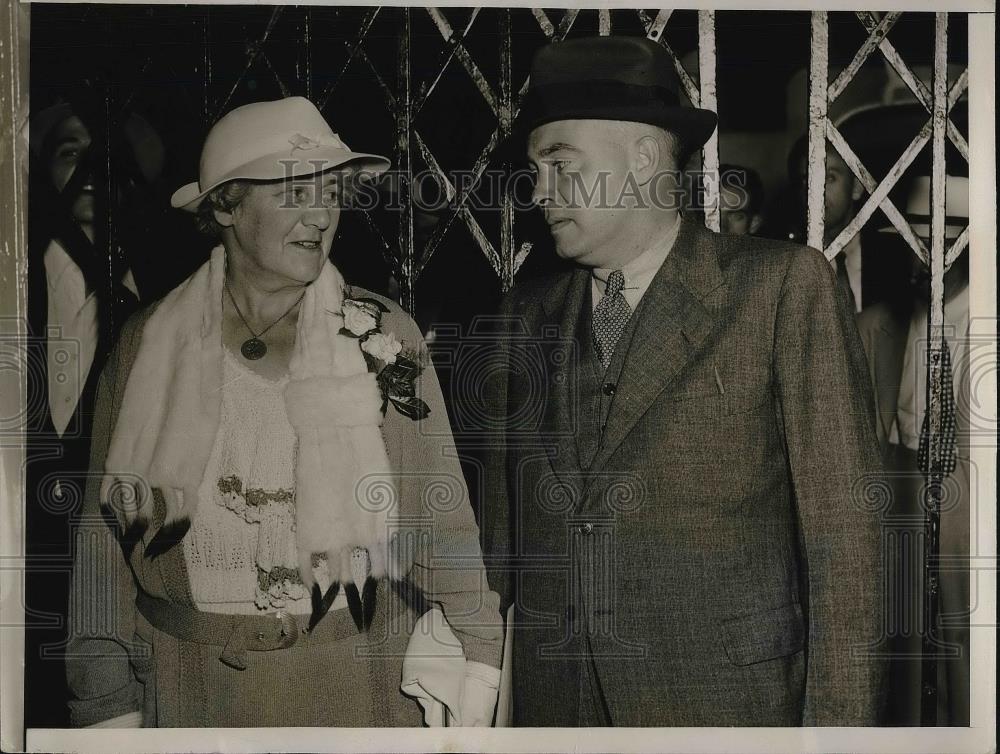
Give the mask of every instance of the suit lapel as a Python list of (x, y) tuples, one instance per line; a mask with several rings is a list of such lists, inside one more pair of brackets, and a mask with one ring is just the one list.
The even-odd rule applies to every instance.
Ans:
[[(576, 342), (578, 321), (590, 282), (589, 271), (578, 269), (568, 274), (555, 285), (542, 303), (544, 314), (538, 336), (542, 345), (542, 369), (547, 381), (548, 398), (545, 402), (540, 431), (553, 468), (563, 481), (579, 492), (580, 469), (576, 441), (576, 417), (574, 409), (579, 379), (580, 360), (584, 349)], [(572, 343), (572, 351), (560, 356), (556, 356), (557, 349), (569, 349)], [(556, 364), (563, 364), (561, 369), (552, 368)]]
[(591, 467), (592, 473), (600, 470), (661, 392), (682, 373), (713, 329), (714, 316), (705, 302), (706, 296), (725, 285), (717, 260), (715, 235), (685, 219), (682, 224), (673, 248), (647, 289), (635, 314), (638, 318), (625, 360), (601, 445)]

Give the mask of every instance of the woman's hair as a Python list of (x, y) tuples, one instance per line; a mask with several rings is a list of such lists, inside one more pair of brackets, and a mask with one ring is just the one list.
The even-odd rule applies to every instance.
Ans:
[(215, 219), (214, 211), (232, 212), (244, 199), (255, 181), (236, 179), (225, 183), (211, 190), (199, 206), (196, 216), (196, 225), (200, 231), (216, 240), (220, 240), (223, 232), (223, 226)]
[[(284, 179), (268, 180), (234, 179), (211, 190), (199, 206), (195, 219), (198, 229), (206, 235), (216, 240), (221, 240), (223, 228), (215, 218), (214, 211), (232, 212), (243, 200), (254, 185), (281, 184)], [(340, 187), (341, 195), (341, 202), (349, 204), (350, 198), (356, 189), (355, 181), (350, 178), (356, 173), (354, 166), (341, 167), (340, 172), (344, 177)], [(308, 180), (310, 176), (304, 178), (295, 180)]]

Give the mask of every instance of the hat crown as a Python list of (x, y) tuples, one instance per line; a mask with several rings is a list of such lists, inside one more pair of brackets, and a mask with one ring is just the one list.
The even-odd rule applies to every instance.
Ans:
[(212, 128), (207, 137), (201, 153), (199, 183), (203, 186), (208, 186), (252, 159), (279, 150), (291, 152), (297, 143), (306, 146), (311, 142), (339, 146), (349, 152), (348, 147), (339, 140), (314, 104), (305, 98), (296, 96), (273, 101), (255, 102), (234, 109), (221, 118)]
[[(961, 176), (945, 175), (945, 217), (960, 218), (969, 218), (969, 187), (968, 178)], [(931, 215), (931, 176), (921, 176), (916, 178), (907, 198), (906, 214), (923, 217)]]
[(587, 81), (610, 81), (633, 86), (660, 87), (676, 93), (678, 88), (677, 76), (669, 54), (663, 46), (645, 37), (619, 36), (581, 38), (547, 45), (540, 49), (534, 58), (531, 73), (531, 87)]

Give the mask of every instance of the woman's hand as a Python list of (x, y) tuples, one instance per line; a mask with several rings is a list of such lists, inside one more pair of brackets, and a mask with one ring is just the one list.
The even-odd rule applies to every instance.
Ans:
[(97, 723), (92, 724), (85, 727), (94, 729), (113, 728), (143, 728), (142, 713), (139, 711), (134, 711)]

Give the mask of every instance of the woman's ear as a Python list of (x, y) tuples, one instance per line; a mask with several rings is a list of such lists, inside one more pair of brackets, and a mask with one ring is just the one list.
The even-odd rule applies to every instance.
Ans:
[(213, 215), (217, 223), (224, 228), (231, 227), (234, 222), (233, 212), (217, 209), (213, 209)]

